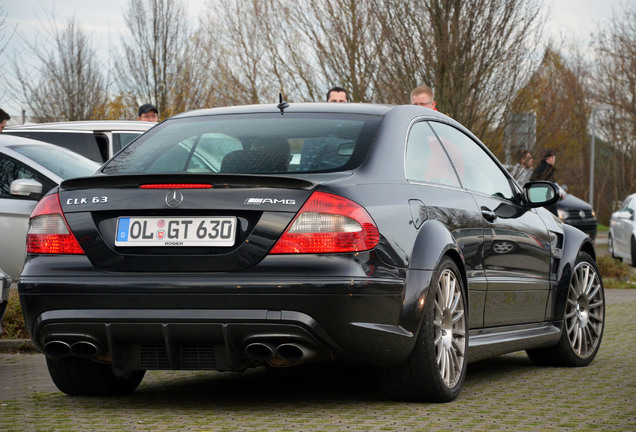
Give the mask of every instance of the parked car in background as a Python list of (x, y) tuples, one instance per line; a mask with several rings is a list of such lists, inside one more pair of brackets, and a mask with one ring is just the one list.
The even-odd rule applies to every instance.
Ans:
[(0, 337), (2, 334), (2, 329), (1, 325), (3, 317), (7, 307), (12, 279), (5, 273), (0, 269)]
[(45, 354), (51, 378), (60, 390), (72, 395), (127, 394), (136, 389), (148, 369), (172, 369), (239, 371), (258, 366), (291, 367), (302, 363), (344, 358), (376, 366), (380, 385), (392, 399), (445, 402), (456, 398), (463, 385), (468, 362), (524, 349), (535, 363), (583, 367), (593, 361), (600, 346), (604, 325), (604, 293), (591, 238), (561, 221), (543, 207), (561, 199), (559, 186), (549, 182), (529, 182), (521, 189), (483, 143), (458, 123), (434, 110), (413, 105), (398, 106), (324, 103), (290, 104), (218, 108), (181, 114), (160, 123), (107, 162), (95, 176), (66, 180), (44, 197), (32, 212), (28, 238), (28, 257), (18, 285), (26, 326), (36, 346)]
[(43, 142), (1, 133), (0, 139), (0, 268), (14, 280), (18, 279), (24, 263), (26, 235), (29, 216), (38, 201), (45, 193), (65, 179), (92, 174), (99, 168), (100, 164), (64, 148)]
[(3, 133), (39, 140), (64, 147), (95, 161), (102, 163), (107, 160), (137, 137), (156, 124), (152, 122), (132, 121), (73, 121), (71, 122), (45, 123), (29, 125), (13, 126), (5, 128)]
[(566, 192), (563, 198), (556, 204), (557, 212), (559, 219), (565, 223), (575, 227), (587, 234), (592, 240), (595, 240), (597, 233), (597, 221), (595, 212), (591, 205), (585, 201), (573, 195)]
[(619, 209), (611, 215), (608, 239), (608, 249), (611, 256), (620, 260), (625, 259), (629, 260), (632, 266), (636, 267), (636, 193), (630, 195), (624, 200)]

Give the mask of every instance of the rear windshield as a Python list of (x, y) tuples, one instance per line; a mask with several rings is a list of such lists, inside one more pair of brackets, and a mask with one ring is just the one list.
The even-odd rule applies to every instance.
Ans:
[(16, 145), (12, 145), (8, 147), (25, 156), (51, 171), (63, 179), (68, 179), (78, 177), (90, 176), (98, 170), (100, 166), (98, 163), (73, 152), (55, 146), (43, 145), (28, 145), (24, 146)]
[(124, 149), (105, 166), (103, 173), (223, 173), (260, 174), (320, 172), (329, 172), (353, 169), (361, 164), (366, 156), (381, 120), (379, 116), (366, 115), (298, 113), (284, 114), (224, 115), (171, 119), (159, 125)]

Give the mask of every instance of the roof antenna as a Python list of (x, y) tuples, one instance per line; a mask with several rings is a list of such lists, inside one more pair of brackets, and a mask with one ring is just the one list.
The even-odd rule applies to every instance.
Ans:
[(277, 106), (277, 108), (281, 111), (281, 115), (283, 115), (284, 114), (284, 110), (289, 107), (289, 103), (283, 100), (283, 97), (282, 92), (279, 92), (279, 103)]

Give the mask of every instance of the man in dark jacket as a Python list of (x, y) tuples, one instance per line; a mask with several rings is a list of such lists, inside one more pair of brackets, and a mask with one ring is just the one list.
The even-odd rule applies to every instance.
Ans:
[(556, 154), (552, 149), (546, 149), (544, 153), (541, 161), (530, 177), (530, 181), (540, 180), (544, 180), (552, 182), (556, 182), (554, 176), (555, 176), (556, 168), (554, 167)]
[(4, 110), (0, 109), (0, 134), (6, 125), (8, 120), (10, 120), (10, 116)]

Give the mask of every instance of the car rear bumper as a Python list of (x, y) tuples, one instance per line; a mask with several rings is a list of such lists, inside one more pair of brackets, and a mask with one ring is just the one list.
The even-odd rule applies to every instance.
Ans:
[(254, 278), (243, 275), (239, 281), (229, 275), (210, 277), (203, 274), (173, 275), (146, 275), (139, 277), (104, 275), (98, 279), (87, 277), (61, 278), (23, 276), (18, 285), (27, 328), (36, 346), (48, 355), (62, 357), (69, 355), (98, 358), (124, 370), (149, 369), (189, 369), (240, 370), (266, 362), (282, 365), (329, 356), (345, 356), (382, 366), (398, 365), (409, 355), (415, 341), (414, 330), (403, 327), (404, 279), (315, 277), (283, 280), (261, 276)]

